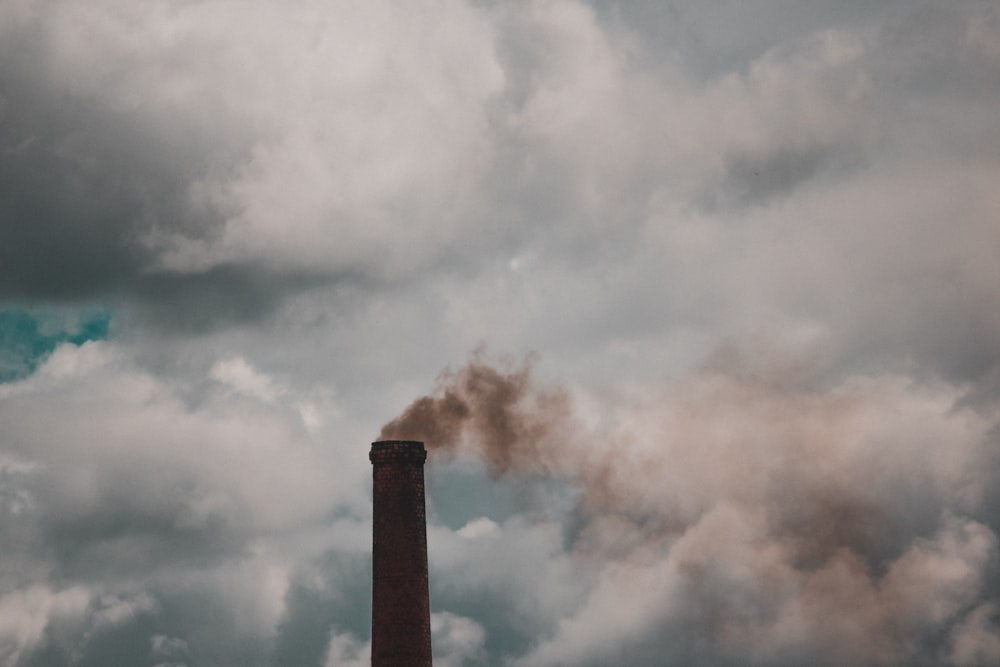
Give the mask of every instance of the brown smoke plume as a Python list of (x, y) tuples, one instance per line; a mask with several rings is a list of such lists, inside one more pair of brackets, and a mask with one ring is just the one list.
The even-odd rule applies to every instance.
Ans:
[[(419, 398), (381, 430), (382, 439), (423, 439), (432, 453), (465, 451), (483, 458), (494, 472), (556, 473), (576, 484), (582, 492), (565, 548), (597, 568), (588, 598), (523, 663), (527, 665), (612, 664), (616, 655), (594, 656), (608, 627), (619, 627), (628, 650), (678, 650), (710, 664), (900, 665), (927, 655), (946, 655), (953, 645), (1000, 646), (1000, 629), (978, 622), (998, 599), (985, 587), (1000, 541), (974, 510), (992, 475), (985, 461), (993, 421), (955, 406), (961, 392), (943, 385), (919, 385), (899, 376), (847, 377), (832, 385), (812, 381), (810, 363), (759, 346), (723, 348), (703, 369), (660, 388), (602, 408), (602, 435), (590, 432), (573, 418), (567, 390), (539, 386), (532, 373), (532, 359), (492, 364), (477, 352), (463, 368), (443, 372), (432, 394)], [(622, 610), (643, 609), (638, 629), (614, 625)], [(689, 643), (687, 637), (712, 637), (708, 644)]]
[(485, 460), (496, 475), (514, 468), (527, 471), (542, 469), (554, 453), (545, 449), (558, 447), (569, 421), (569, 402), (565, 391), (559, 388), (539, 388), (533, 381), (531, 356), (519, 362), (503, 361), (495, 367), (487, 363), (482, 352), (475, 352), (467, 365), (456, 371), (446, 370), (438, 377), (434, 393), (417, 399), (406, 408), (402, 415), (386, 424), (381, 430), (380, 439), (412, 439), (424, 441), (430, 453), (454, 452), (464, 443)]

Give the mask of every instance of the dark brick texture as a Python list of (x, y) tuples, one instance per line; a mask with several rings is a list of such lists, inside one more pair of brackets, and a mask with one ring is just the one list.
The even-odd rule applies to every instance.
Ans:
[(432, 667), (423, 465), (426, 459), (426, 451), (421, 441), (380, 441), (372, 444), (369, 458), (373, 465), (373, 508), (372, 667)]

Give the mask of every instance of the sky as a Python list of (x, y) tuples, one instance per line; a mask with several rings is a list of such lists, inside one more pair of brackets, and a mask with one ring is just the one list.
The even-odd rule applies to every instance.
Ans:
[(5, 667), (356, 667), (370, 663), (371, 442), (382, 435), (425, 438), (432, 626), (437, 667), (680, 666), (983, 666), (1000, 664), (1000, 4), (986, 0), (715, 0), (366, 0), (0, 0), (0, 663)]

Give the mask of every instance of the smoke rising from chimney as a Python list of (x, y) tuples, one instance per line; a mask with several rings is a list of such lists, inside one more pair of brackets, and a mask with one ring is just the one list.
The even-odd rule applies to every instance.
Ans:
[[(479, 352), (461, 369), (442, 373), (432, 394), (419, 398), (384, 428), (380, 437), (425, 439), (432, 455), (460, 451), (481, 456), (495, 474), (552, 472), (579, 485), (582, 495), (567, 549), (606, 565), (590, 584), (591, 596), (522, 661), (524, 665), (583, 664), (616, 658), (591, 654), (603, 645), (590, 637), (605, 631), (620, 610), (642, 608), (650, 620), (622, 639), (624, 650), (651, 650), (668, 638), (694, 659), (770, 665), (945, 664), (953, 643), (966, 637), (992, 598), (986, 587), (999, 542), (978, 511), (988, 479), (992, 417), (954, 407), (961, 396), (946, 386), (914, 387), (909, 379), (890, 376), (848, 378), (832, 386), (810, 382), (810, 361), (776, 357), (773, 365), (754, 349), (728, 348), (700, 370), (668, 387), (609, 406), (599, 435), (582, 427), (565, 388), (539, 385), (532, 373), (532, 359), (491, 365)], [(711, 638), (708, 644), (684, 644), (696, 636)], [(991, 634), (976, 637), (992, 647)]]
[(457, 371), (446, 370), (439, 376), (435, 393), (417, 399), (406, 408), (402, 415), (388, 423), (381, 430), (380, 439), (415, 439), (425, 442), (430, 452), (439, 454), (455, 452), (466, 438), (470, 447), (498, 474), (514, 469), (535, 470), (561, 446), (571, 422), (568, 395), (562, 388), (539, 388), (533, 380), (531, 357), (526, 358), (519, 363), (505, 361), (495, 367), (487, 363), (482, 353), (475, 353), (469, 363)]

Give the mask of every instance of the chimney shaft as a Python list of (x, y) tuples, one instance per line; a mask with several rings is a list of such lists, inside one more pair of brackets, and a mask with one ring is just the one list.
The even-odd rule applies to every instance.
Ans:
[(426, 459), (426, 451), (422, 442), (390, 440), (372, 443), (369, 457), (373, 465), (373, 510), (372, 667), (432, 667), (423, 465)]

